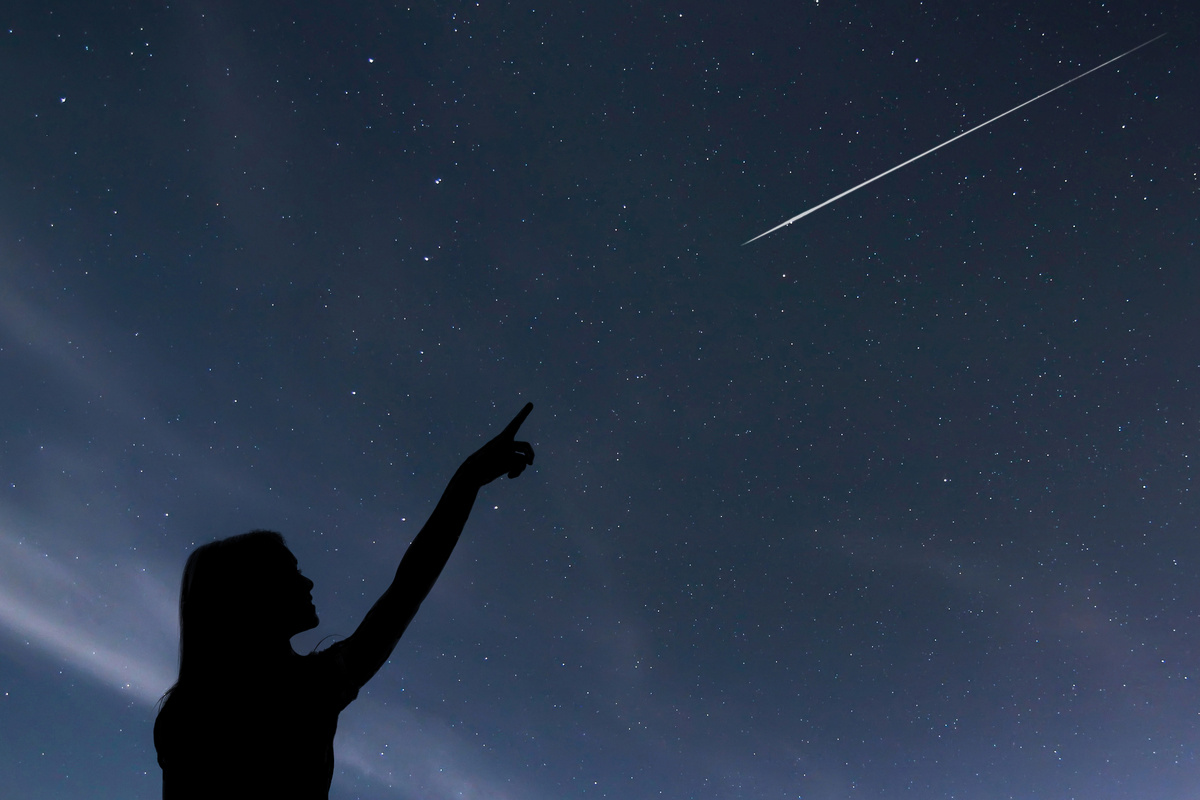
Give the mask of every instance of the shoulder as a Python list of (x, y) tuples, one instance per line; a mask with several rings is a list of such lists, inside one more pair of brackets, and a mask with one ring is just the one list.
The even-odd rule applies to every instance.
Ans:
[(309, 671), (320, 671), (337, 670), (346, 662), (347, 644), (348, 639), (338, 639), (327, 646), (299, 656), (295, 663), (299, 669)]
[(160, 765), (163, 761), (164, 750), (171, 738), (174, 716), (172, 698), (168, 695), (163, 701), (156, 716), (153, 728), (153, 738)]
[(161, 700), (158, 712), (155, 719), (153, 731), (155, 744), (161, 754), (164, 744), (169, 743), (178, 728), (178, 722), (186, 700), (178, 691), (173, 690)]
[(163, 702), (156, 717), (153, 730), (153, 739), (159, 765), (165, 769), (170, 765), (180, 767), (181, 761), (187, 761), (196, 749), (198, 737), (201, 742), (207, 739), (205, 727), (207, 720), (205, 714), (198, 714), (195, 704), (189, 702), (186, 693), (173, 691)]
[(346, 640), (340, 640), (325, 648), (297, 658), (296, 667), (303, 681), (312, 684), (311, 688), (318, 694), (326, 697), (339, 710), (347, 705), (357, 697), (359, 687), (353, 679), (347, 656)]

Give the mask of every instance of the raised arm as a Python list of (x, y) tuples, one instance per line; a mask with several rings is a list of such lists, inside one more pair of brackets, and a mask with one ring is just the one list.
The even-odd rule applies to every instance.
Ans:
[(360, 686), (370, 679), (390, 656), (396, 644), (441, 573), (460, 536), (480, 488), (504, 474), (515, 479), (535, 457), (529, 442), (515, 440), (516, 433), (533, 408), (531, 402), (523, 408), (502, 432), (465, 460), (451, 479), (429, 519), (409, 546), (398, 567), (393, 582), (371, 609), (353, 635), (343, 643), (345, 661), (352, 680)]

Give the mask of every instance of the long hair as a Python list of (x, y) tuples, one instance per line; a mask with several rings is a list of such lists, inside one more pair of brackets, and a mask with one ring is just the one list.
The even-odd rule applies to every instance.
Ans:
[(210, 542), (193, 551), (185, 564), (180, 593), (180, 612), (179, 674), (176, 683), (164, 694), (163, 703), (181, 691), (220, 692), (230, 689), (244, 666), (243, 659), (260, 633), (264, 609), (270, 605), (272, 586), (269, 577), (289, 551), (282, 535), (275, 531), (255, 530), (247, 533)]

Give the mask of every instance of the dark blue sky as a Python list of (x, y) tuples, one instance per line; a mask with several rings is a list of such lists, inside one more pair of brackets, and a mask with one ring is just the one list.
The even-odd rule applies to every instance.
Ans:
[[(257, 527), (282, 530), (310, 578), (323, 626), (295, 640), (298, 650), (351, 631), (378, 594), (459, 461), (530, 400), (537, 406), (522, 431), (539, 453), (533, 470), (487, 487), (447, 570), (388, 664), (342, 717), (332, 798), (1000, 798), (1185, 800), (1200, 782), (1200, 551), (1195, 467), (1199, 421), (1197, 12), (1189, 2), (873, 3), (500, 4), (14, 3), (0, 14), (0, 796), (152, 799), (160, 790), (151, 735), (155, 701), (175, 677), (177, 579), (194, 545)], [(748, 247), (740, 242), (1163, 31), (1168, 37)]]

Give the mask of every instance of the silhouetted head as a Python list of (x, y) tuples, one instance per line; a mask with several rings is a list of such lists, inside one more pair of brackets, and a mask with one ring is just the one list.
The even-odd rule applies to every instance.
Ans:
[(256, 660), (265, 654), (285, 652), (288, 641), (297, 633), (315, 627), (319, 622), (310, 592), (314, 584), (299, 571), (297, 561), (278, 532), (258, 530), (205, 544), (193, 552), (185, 564), (180, 597), (180, 683), (228, 677), (250, 665), (245, 660)]

